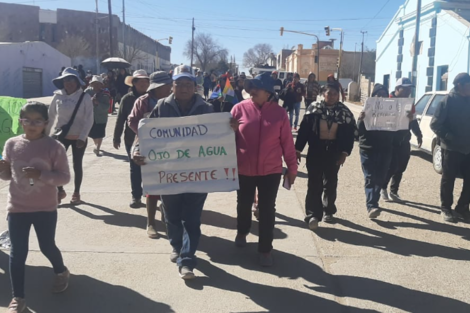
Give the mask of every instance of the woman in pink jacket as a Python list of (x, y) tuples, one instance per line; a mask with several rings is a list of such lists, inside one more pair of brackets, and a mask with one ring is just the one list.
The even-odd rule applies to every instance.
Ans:
[(285, 110), (273, 101), (274, 93), (274, 81), (267, 72), (258, 76), (254, 79), (245, 81), (245, 90), (250, 94), (251, 99), (245, 100), (234, 106), (231, 112), (234, 119), (238, 120), (239, 127), (236, 133), (236, 140), (240, 188), (237, 195), (237, 236), (234, 243), (240, 247), (246, 246), (246, 237), (250, 231), (251, 225), (251, 209), (256, 189), (258, 189), (259, 219), (259, 243), (258, 250), (260, 254), (260, 266), (270, 266), (274, 263), (271, 255), (275, 217), (275, 204), (283, 170), (282, 163), (283, 156), (288, 168), (285, 178), (292, 186), (297, 174), (297, 167), (296, 154), (289, 120)]

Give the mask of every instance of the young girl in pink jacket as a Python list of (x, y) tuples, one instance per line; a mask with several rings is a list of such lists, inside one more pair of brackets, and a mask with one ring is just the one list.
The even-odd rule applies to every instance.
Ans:
[(34, 226), (41, 251), (49, 260), (53, 267), (55, 275), (52, 289), (52, 293), (60, 293), (67, 289), (70, 274), (63, 261), (61, 253), (55, 243), (55, 233), (57, 221), (58, 191), (57, 186), (66, 185), (70, 180), (70, 175), (66, 150), (62, 144), (44, 133), (48, 122), (48, 108), (43, 103), (29, 102), (20, 111), (20, 122), (24, 130), (24, 134), (16, 137), (10, 138), (5, 144), (0, 167), (0, 178), (10, 181), (7, 206), (8, 214), (8, 226), (11, 243), (10, 262), (10, 275), (13, 292), (13, 299), (10, 303), (8, 313), (18, 313), (26, 311), (24, 286), (25, 270), (25, 264), (28, 252), (28, 247), (30, 228)]
[(292, 186), (297, 174), (297, 167), (296, 154), (289, 120), (285, 110), (272, 100), (275, 94), (273, 80), (268, 72), (245, 82), (245, 90), (250, 94), (251, 99), (243, 101), (234, 106), (231, 113), (234, 119), (238, 120), (239, 125), (236, 137), (238, 167), (240, 188), (237, 195), (237, 227), (238, 233), (234, 243), (240, 247), (246, 246), (246, 237), (250, 231), (251, 225), (251, 209), (256, 189), (258, 190), (259, 222), (259, 244), (258, 248), (261, 266), (270, 266), (274, 263), (271, 255), (275, 215), (275, 204), (283, 170), (282, 163), (283, 156), (288, 168), (285, 178)]

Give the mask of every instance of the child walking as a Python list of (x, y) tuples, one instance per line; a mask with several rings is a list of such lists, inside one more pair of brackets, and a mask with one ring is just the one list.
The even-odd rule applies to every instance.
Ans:
[(58, 194), (57, 186), (62, 186), (70, 182), (70, 175), (67, 157), (65, 149), (59, 142), (45, 135), (45, 131), (48, 121), (48, 108), (44, 104), (36, 102), (28, 102), (20, 111), (20, 122), (24, 130), (24, 134), (10, 139), (5, 143), (4, 150), (0, 164), (0, 178), (4, 180), (10, 180), (9, 193), (7, 205), (9, 234), (11, 239), (10, 264), (10, 275), (13, 292), (13, 298), (8, 309), (7, 313), (20, 313), (26, 310), (24, 287), (25, 273), (25, 264), (28, 252), (28, 246), (30, 229), (33, 225), (37, 235), (41, 252), (47, 257), (52, 264), (55, 276), (52, 288), (52, 293), (59, 293), (67, 290), (70, 273), (64, 265), (61, 253), (55, 243), (55, 234), (57, 219)]

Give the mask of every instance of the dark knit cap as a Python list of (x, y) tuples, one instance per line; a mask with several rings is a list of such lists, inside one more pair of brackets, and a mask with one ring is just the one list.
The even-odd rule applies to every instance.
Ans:
[(372, 93), (372, 97), (375, 97), (379, 92), (383, 90), (384, 91), (387, 93), (388, 96), (389, 92), (388, 89), (383, 85), (378, 83), (376, 84), (375, 85)]
[(459, 73), (455, 78), (453, 82), (454, 86), (457, 86), (459, 84), (463, 84), (470, 83), (470, 75), (467, 73)]

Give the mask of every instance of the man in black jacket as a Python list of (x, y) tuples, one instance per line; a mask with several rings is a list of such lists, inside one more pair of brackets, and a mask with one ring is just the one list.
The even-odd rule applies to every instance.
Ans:
[(453, 194), (455, 179), (461, 170), (463, 177), (463, 188), (455, 210), (455, 217), (468, 221), (470, 220), (469, 203), (470, 205), (470, 96), (470, 75), (466, 73), (462, 73), (457, 75), (454, 81), (454, 87), (446, 97), (442, 100), (437, 109), (431, 122), (431, 128), (439, 138), (442, 151), (442, 167), (443, 171), (441, 179), (441, 205), (442, 215), (445, 221), (454, 222), (454, 215), (452, 214)]
[[(414, 116), (414, 105), (410, 114), (410, 125), (409, 129), (395, 132), (393, 143), (392, 158), (389, 170), (381, 192), (382, 200), (389, 201), (401, 202), (402, 200), (398, 194), (400, 184), (403, 174), (406, 170), (411, 156), (411, 144), (410, 146), (411, 135), (410, 130), (412, 131), (417, 138), (420, 147), (422, 143), (422, 134), (417, 120), (413, 118), (412, 113)], [(400, 78), (396, 84), (395, 91), (391, 93), (390, 98), (409, 98), (411, 94), (411, 90), (415, 87), (409, 78)], [(390, 195), (388, 192), (388, 185), (391, 180)]]

